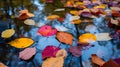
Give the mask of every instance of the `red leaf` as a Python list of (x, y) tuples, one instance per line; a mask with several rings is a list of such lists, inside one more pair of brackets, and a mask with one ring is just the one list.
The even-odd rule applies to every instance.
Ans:
[(44, 59), (50, 57), (55, 57), (57, 51), (61, 49), (59, 48), (58, 48), (55, 46), (47, 46), (42, 52), (42, 59)]

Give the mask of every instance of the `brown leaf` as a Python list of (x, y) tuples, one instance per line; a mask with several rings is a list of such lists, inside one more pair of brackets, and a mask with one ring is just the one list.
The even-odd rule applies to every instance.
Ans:
[(106, 62), (104, 61), (95, 54), (92, 54), (92, 62), (100, 66), (104, 66), (102, 65)]
[(56, 36), (56, 37), (59, 41), (64, 43), (67, 44), (72, 45), (73, 41), (73, 37), (70, 33), (64, 32), (58, 32)]

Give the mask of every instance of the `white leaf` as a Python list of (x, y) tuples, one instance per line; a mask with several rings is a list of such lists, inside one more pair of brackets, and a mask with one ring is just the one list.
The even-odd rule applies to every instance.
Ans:
[(23, 22), (27, 25), (35, 25), (35, 21), (31, 19), (28, 19)]
[(80, 19), (80, 16), (71, 16), (70, 19), (70, 21), (76, 20)]
[(56, 9), (53, 11), (65, 11), (65, 9), (63, 8), (58, 8), (60, 9)]
[(38, 24), (37, 22), (35, 26), (40, 27), (44, 26), (46, 24), (44, 23), (39, 22)]
[(109, 33), (98, 33), (97, 35), (96, 33), (97, 41), (107, 41), (112, 39), (109, 35)]

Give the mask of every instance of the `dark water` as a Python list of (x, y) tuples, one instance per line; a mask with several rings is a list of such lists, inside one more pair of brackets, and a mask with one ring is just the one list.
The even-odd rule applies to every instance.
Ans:
[[(114, 31), (114, 30), (107, 27), (106, 22), (105, 22), (103, 17), (95, 18), (93, 23), (82, 23), (78, 25), (77, 26), (78, 31), (79, 33), (77, 34), (76, 30), (75, 25), (71, 25), (67, 23), (63, 23), (59, 23), (59, 21), (48, 21), (44, 18), (49, 15), (56, 14), (60, 16), (61, 17), (65, 17), (65, 15), (72, 9), (66, 8), (65, 7), (65, 11), (58, 12), (54, 12), (55, 9), (59, 8), (63, 8), (63, 4), (58, 0), (55, 0), (55, 2), (51, 4), (43, 2), (45, 0), (0, 0), (0, 34), (4, 29), (14, 28), (15, 30), (16, 31), (14, 36), (10, 38), (6, 39), (0, 38), (0, 62), (2, 62), (9, 67), (40, 67), (42, 63), (41, 54), (41, 46), (38, 45), (43, 43), (41, 43), (43, 37), (39, 36), (36, 35), (38, 34), (33, 32), (36, 32), (38, 29), (39, 28), (35, 26), (31, 26), (25, 25), (23, 20), (18, 20), (17, 17), (19, 14), (19, 10), (28, 9), (29, 11), (30, 12), (35, 14), (35, 17), (31, 18), (29, 18), (35, 20), (36, 23), (42, 22), (43, 23), (50, 23), (52, 26), (57, 25), (62, 25), (72, 30), (68, 31), (69, 32), (73, 34), (73, 36), (77, 38), (78, 37), (76, 36), (81, 34), (86, 32), (84, 30), (86, 26), (90, 24), (93, 24), (98, 27), (97, 28), (98, 30), (94, 32), (106, 32), (110, 33)], [(120, 57), (118, 54), (119, 53), (119, 48), (116, 48), (116, 44), (118, 47), (118, 42), (114, 41), (110, 40), (112, 41), (99, 42), (95, 43), (96, 46), (87, 51), (88, 50), (83, 51), (82, 57), (82, 61), (81, 58), (79, 57), (80, 58), (75, 57), (70, 54), (69, 53), (67, 57), (65, 60), (64, 67), (81, 67), (81, 62), (81, 61), (85, 62), (82, 64), (84, 67), (87, 67), (83, 65), (87, 65), (85, 63), (87, 63), (90, 59), (90, 55), (93, 53), (97, 53), (107, 61), (108, 60), (111, 58), (116, 58)], [(34, 47), (34, 45), (37, 49), (37, 53), (38, 52), (33, 58), (27, 61), (22, 60), (18, 58), (19, 52), (23, 50), (24, 49), (19, 49), (12, 47), (9, 45), (7, 43), (16, 38), (18, 38), (19, 37), (28, 37), (32, 38), (35, 42), (31, 47)], [(60, 42), (55, 42), (56, 40), (54, 36), (47, 39), (51, 42), (46, 43), (43, 41), (44, 43), (42, 44), (57, 44)], [(61, 47), (66, 49), (70, 46), (67, 46), (63, 44)], [(67, 19), (69, 19), (69, 14), (67, 18), (66, 16), (66, 21), (67, 22), (69, 22)], [(76, 44), (76, 39), (74, 43)], [(98, 53), (101, 52), (101, 54)], [(104, 55), (101, 55), (102, 54)]]

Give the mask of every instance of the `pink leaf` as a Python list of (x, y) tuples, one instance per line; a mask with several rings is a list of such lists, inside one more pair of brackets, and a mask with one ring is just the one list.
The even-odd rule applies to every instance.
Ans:
[(82, 49), (77, 46), (71, 46), (68, 51), (72, 53), (72, 55), (74, 55), (76, 57), (80, 57), (82, 53), (81, 50)]
[(33, 57), (33, 55), (37, 54), (36, 53), (36, 48), (27, 48), (23, 50), (24, 51), (19, 52), (19, 58), (23, 59), (24, 60), (28, 60)]
[(61, 49), (59, 48), (58, 48), (55, 46), (47, 46), (42, 52), (42, 59), (44, 59), (50, 57), (55, 57), (57, 51)]
[(52, 27), (48, 25), (44, 25), (46, 26), (42, 26), (38, 31), (38, 33), (44, 36), (51, 36), (57, 33), (57, 29), (52, 29)]

